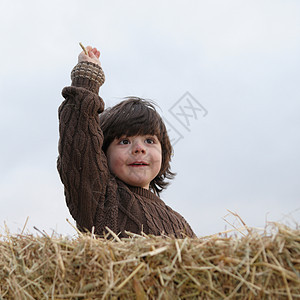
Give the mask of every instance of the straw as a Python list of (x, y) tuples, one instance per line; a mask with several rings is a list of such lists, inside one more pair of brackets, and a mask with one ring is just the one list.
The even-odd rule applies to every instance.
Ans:
[(300, 299), (300, 230), (290, 228), (284, 225), (272, 223), (263, 232), (247, 227), (245, 235), (228, 237), (225, 233), (203, 238), (192, 238), (178, 239), (132, 234), (127, 238), (120, 238), (112, 231), (104, 238), (95, 238), (95, 234), (81, 234), (74, 238), (46, 234), (37, 229), (37, 235), (27, 234), (12, 235), (7, 231), (0, 241), (0, 299)]
[(81, 47), (85, 54), (86, 55), (88, 55), (88, 53), (84, 45), (80, 42), (79, 43), (80, 47)]

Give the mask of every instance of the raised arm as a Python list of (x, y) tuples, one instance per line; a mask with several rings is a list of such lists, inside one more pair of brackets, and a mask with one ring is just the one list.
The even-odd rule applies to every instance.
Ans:
[(96, 213), (98, 218), (101, 213), (104, 203), (104, 197), (106, 190), (109, 174), (106, 157), (102, 151), (103, 134), (99, 126), (99, 114), (104, 110), (104, 102), (98, 95), (100, 86), (104, 83), (105, 78), (99, 60), (100, 52), (95, 48), (87, 47), (88, 55), (83, 52), (79, 53), (78, 63), (71, 72), (72, 86), (64, 88), (62, 94), (65, 99), (59, 109), (59, 131), (60, 135), (59, 144), (59, 155), (57, 164), (59, 173), (65, 189), (66, 202), (71, 214), (81, 228), (90, 230), (94, 224)]

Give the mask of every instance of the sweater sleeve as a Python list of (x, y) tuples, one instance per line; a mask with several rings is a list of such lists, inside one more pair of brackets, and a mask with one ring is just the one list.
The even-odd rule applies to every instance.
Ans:
[(98, 96), (99, 88), (104, 82), (104, 74), (101, 68), (97, 65), (87, 62), (81, 62), (76, 65), (71, 73), (72, 85), (63, 89), (62, 94), (65, 99), (59, 108), (59, 155), (57, 163), (58, 170), (65, 189), (66, 202), (72, 216), (76, 221), (80, 228), (91, 230), (95, 222), (95, 218), (101, 217), (101, 208), (103, 208), (106, 190), (108, 182), (109, 174), (106, 156), (102, 151), (103, 135), (99, 125), (99, 114), (104, 110), (104, 101)]

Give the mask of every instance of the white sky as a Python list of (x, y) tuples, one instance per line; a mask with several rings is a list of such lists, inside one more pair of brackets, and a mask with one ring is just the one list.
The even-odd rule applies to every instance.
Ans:
[[(54, 230), (60, 234), (74, 234), (74, 230), (64, 219), (71, 218), (64, 200), (63, 189), (56, 168), (58, 133), (57, 109), (62, 100), (61, 89), (70, 83), (70, 71), (77, 61), (77, 55), (81, 51), (78, 42), (99, 47), (106, 81), (100, 92), (108, 107), (114, 105), (126, 96), (133, 95), (152, 99), (158, 103), (165, 118), (184, 137), (174, 145), (173, 170), (179, 174), (161, 198), (185, 217), (199, 236), (210, 234), (224, 230), (226, 223), (223, 219), (229, 209), (238, 213), (249, 226), (264, 227), (266, 220), (292, 223), (300, 221), (300, 84), (300, 2), (287, 0), (277, 1), (136, 1), (26, 1), (0, 0), (1, 63), (0, 74), (1, 108), (0, 113), (0, 204), (0, 233), (5, 221), (12, 232), (20, 232), (28, 215), (27, 231), (34, 232), (33, 226), (50, 233)], [(196, 119), (190, 118), (189, 131), (180, 124), (169, 111), (187, 91), (209, 112), (206, 116), (198, 114)]]

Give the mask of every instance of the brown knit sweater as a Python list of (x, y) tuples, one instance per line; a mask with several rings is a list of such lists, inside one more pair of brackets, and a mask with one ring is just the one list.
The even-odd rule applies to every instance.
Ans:
[(191, 228), (184, 218), (165, 204), (162, 200), (149, 190), (138, 187), (129, 186), (110, 173), (106, 156), (102, 150), (103, 134), (99, 125), (99, 114), (104, 110), (104, 101), (98, 96), (99, 88), (104, 82), (104, 75), (102, 69), (97, 65), (87, 62), (81, 62), (76, 65), (71, 74), (72, 86), (63, 89), (62, 94), (65, 99), (59, 109), (59, 130), (60, 134), (59, 147), (58, 170), (65, 189), (66, 202), (71, 214), (76, 221), (79, 229), (91, 231), (93, 226), (96, 234), (103, 235), (106, 226), (122, 237), (126, 236), (125, 231), (158, 235), (163, 234), (180, 238), (185, 236), (196, 237)]

